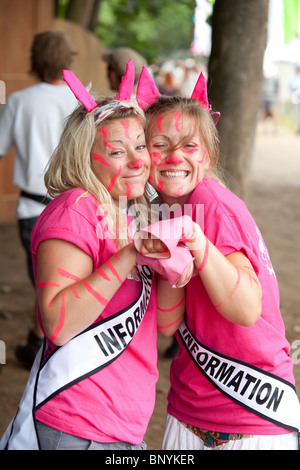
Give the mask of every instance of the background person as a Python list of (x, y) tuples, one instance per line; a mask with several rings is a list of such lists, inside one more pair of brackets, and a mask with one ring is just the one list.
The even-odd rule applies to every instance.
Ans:
[[(62, 79), (62, 70), (71, 66), (74, 55), (72, 47), (60, 32), (49, 31), (35, 35), (31, 48), (31, 66), (30, 73), (38, 79), (39, 83), (20, 91), (14, 93), (8, 97), (7, 103), (0, 108), (0, 156), (5, 156), (12, 147), (16, 148), (14, 174), (14, 183), (21, 191), (17, 206), (16, 215), (18, 222), (20, 238), (26, 253), (28, 272), (33, 286), (34, 282), (30, 242), (32, 229), (37, 219), (49, 201), (44, 181), (44, 170), (53, 152), (57, 145), (62, 131), (65, 118), (73, 111), (77, 103), (76, 99)], [(31, 367), (37, 351), (42, 344), (43, 334), (36, 320), (36, 312), (34, 312), (34, 324), (28, 335), (27, 341), (19, 345), (16, 351), (18, 358), (27, 368)]]

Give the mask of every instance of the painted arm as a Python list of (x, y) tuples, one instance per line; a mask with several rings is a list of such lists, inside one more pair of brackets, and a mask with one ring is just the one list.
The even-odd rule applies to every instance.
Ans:
[(93, 273), (93, 263), (91, 258), (83, 251), (71, 243), (56, 239), (49, 239), (39, 245), (37, 256), (37, 284), (38, 300), (44, 328), (46, 334), (55, 345), (61, 346), (92, 324), (97, 319), (113, 296), (117, 291), (129, 273), (136, 265), (136, 251), (133, 244), (128, 244)]
[(261, 314), (262, 302), (262, 291), (260, 283), (251, 263), (245, 254), (241, 252), (233, 252), (225, 257), (205, 236), (199, 225), (195, 224), (195, 231), (193, 237), (186, 244), (195, 258), (194, 262), (197, 270), (207, 292), (214, 306), (225, 318), (231, 322), (239, 325), (248, 327), (253, 325), (257, 321)]

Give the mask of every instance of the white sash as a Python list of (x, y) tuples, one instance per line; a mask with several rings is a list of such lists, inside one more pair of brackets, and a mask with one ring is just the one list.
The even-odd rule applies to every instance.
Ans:
[(41, 348), (35, 360), (23, 395), (17, 413), (0, 442), (0, 450), (40, 450), (35, 425), (35, 411), (60, 392), (101, 370), (119, 357), (125, 350), (138, 330), (147, 309), (151, 293), (151, 270), (146, 266), (138, 267), (141, 279), (141, 292), (135, 302), (120, 312), (104, 320), (92, 325), (86, 330), (55, 351), (46, 361), (42, 363), (43, 352)]
[(209, 381), (220, 391), (228, 397), (245, 408), (259, 416), (282, 427), (295, 431), (300, 431), (300, 410), (299, 401), (294, 386), (285, 380), (263, 370), (249, 364), (221, 354), (211, 349), (206, 347), (195, 338), (183, 321), (178, 331), (180, 337), (187, 351), (195, 364)]

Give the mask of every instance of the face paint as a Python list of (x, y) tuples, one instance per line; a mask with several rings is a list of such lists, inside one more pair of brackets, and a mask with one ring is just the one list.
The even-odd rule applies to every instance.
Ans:
[(146, 181), (148, 180), (149, 174), (150, 160), (148, 151), (146, 146), (144, 132), (139, 121), (136, 118), (132, 117), (127, 120), (115, 120), (108, 123), (106, 127), (102, 127), (96, 135), (95, 142), (92, 151), (94, 157), (91, 162), (92, 170), (101, 183), (106, 187), (112, 197), (119, 202), (121, 197), (132, 199), (142, 196), (144, 193)]
[(112, 190), (119, 175), (121, 174), (122, 170), (122, 166), (120, 166), (118, 171), (113, 177), (108, 187), (107, 188), (108, 192), (112, 192), (110, 191)]
[[(207, 153), (205, 150), (201, 139), (197, 133), (193, 134), (195, 126), (195, 119), (183, 114), (179, 112), (168, 112), (158, 117), (151, 128), (150, 143), (150, 150), (152, 158), (151, 166), (150, 179), (151, 185), (158, 191), (160, 196), (163, 201), (171, 205), (175, 202), (182, 204), (186, 201), (189, 195), (202, 180), (206, 173), (205, 163), (207, 159)], [(176, 152), (172, 150), (177, 148)]]
[(105, 165), (109, 167), (113, 166), (107, 162), (103, 157), (95, 153), (91, 154), (93, 155), (93, 160), (98, 161), (99, 161)]
[(111, 280), (105, 272), (100, 268), (99, 268), (95, 270), (97, 271), (96, 272), (103, 278), (108, 281), (110, 281)]
[(123, 127), (124, 129), (125, 137), (130, 140), (131, 140), (131, 138), (129, 134), (129, 122), (127, 121), (120, 121), (120, 123)]
[(201, 272), (204, 268), (206, 264), (208, 259), (209, 249), (209, 242), (207, 238), (206, 239), (206, 243), (204, 255), (203, 259), (200, 265), (197, 269), (198, 272)]

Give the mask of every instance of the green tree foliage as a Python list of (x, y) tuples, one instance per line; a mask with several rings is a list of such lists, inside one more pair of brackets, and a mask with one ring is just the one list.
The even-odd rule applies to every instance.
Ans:
[[(194, 25), (193, 18), (196, 0), (102, 0), (100, 5), (99, 20), (94, 29), (95, 33), (107, 47), (112, 49), (121, 46), (134, 48), (151, 62), (159, 58), (168, 58), (179, 51), (187, 52), (192, 42)], [(57, 15), (62, 18), (66, 18), (66, 13), (71, 0), (57, 0)]]

